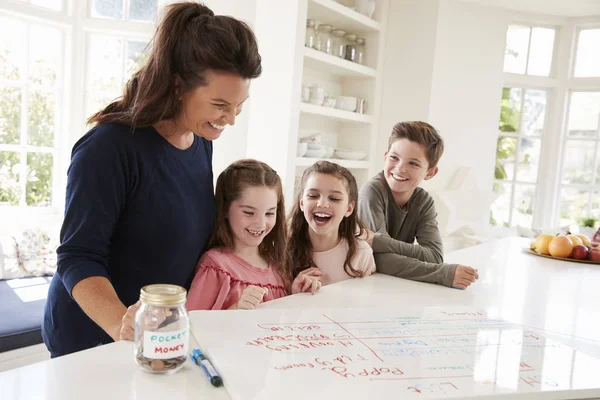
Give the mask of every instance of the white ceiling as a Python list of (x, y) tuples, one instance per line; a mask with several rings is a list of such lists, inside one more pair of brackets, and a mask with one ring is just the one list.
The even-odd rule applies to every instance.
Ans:
[(478, 4), (486, 6), (516, 11), (548, 15), (567, 17), (579, 17), (600, 16), (600, 0), (461, 0), (461, 1)]

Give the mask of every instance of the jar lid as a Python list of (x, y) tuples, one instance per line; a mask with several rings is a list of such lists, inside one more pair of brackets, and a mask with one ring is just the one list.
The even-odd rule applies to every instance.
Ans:
[(345, 35), (347, 33), (343, 30), (339, 29), (336, 29), (332, 31), (332, 33), (334, 36), (338, 36), (341, 37)]
[(312, 19), (307, 19), (306, 22), (306, 26), (309, 27), (314, 27), (315, 25), (315, 21)]
[(356, 40), (357, 37), (356, 34), (350, 33), (349, 32), (346, 36), (347, 39), (352, 41)]
[(320, 25), (319, 25), (318, 29), (322, 31), (329, 32), (335, 28), (332, 25), (328, 24), (322, 24)]
[(187, 292), (183, 287), (169, 284), (151, 284), (143, 287), (140, 291), (140, 300), (146, 304), (160, 306), (164, 306), (179, 305), (185, 303), (187, 294)]
[(366, 43), (366, 42), (365, 38), (358, 37), (356, 40), (357, 43), (361, 45)]

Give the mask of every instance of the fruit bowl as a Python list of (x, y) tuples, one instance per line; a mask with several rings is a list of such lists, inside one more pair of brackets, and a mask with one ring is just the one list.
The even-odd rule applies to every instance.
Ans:
[(563, 258), (565, 257), (555, 257), (550, 255), (544, 254), (542, 254), (536, 251), (529, 248), (523, 248), (523, 252), (541, 257), (543, 257), (558, 260), (574, 262), (579, 263), (584, 263), (591, 264), (600, 265), (600, 262), (594, 261), (587, 259)]

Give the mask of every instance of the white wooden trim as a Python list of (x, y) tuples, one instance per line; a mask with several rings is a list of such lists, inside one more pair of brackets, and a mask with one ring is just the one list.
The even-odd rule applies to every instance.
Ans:
[(367, 79), (377, 77), (377, 72), (375, 69), (346, 60), (340, 58), (311, 48), (304, 48), (304, 66), (313, 69), (331, 73), (337, 76), (343, 77), (362, 78)]
[(313, 165), (316, 161), (327, 161), (338, 164), (346, 168), (351, 169), (369, 169), (370, 165), (369, 161), (357, 160), (335, 159), (324, 159), (304, 157), (296, 157), (296, 166), (309, 166)]
[(303, 114), (323, 117), (345, 122), (356, 122), (369, 124), (373, 122), (373, 117), (369, 115), (356, 113), (329, 107), (320, 106), (307, 103), (300, 103), (300, 112)]

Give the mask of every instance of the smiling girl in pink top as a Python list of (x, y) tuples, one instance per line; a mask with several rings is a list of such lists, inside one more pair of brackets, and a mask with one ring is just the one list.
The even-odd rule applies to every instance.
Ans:
[(319, 271), (311, 270), (299, 275), (292, 282), (292, 273), (285, 261), (286, 235), (284, 202), (281, 181), (276, 172), (266, 164), (255, 160), (241, 160), (234, 163), (221, 173), (217, 181), (216, 190), (217, 215), (215, 227), (209, 245), (209, 249), (199, 260), (196, 273), (188, 295), (187, 306), (188, 310), (254, 309), (259, 303), (285, 296), (289, 293), (297, 293), (307, 291), (315, 292), (321, 286), (318, 279)]
[(358, 197), (357, 181), (349, 170), (337, 164), (324, 161), (320, 161), (305, 170), (289, 220), (288, 257), (291, 269), (300, 276), (304, 273), (312, 274), (315, 269), (323, 273), (317, 278), (325, 285), (356, 277), (362, 277), (375, 273), (375, 263), (371, 247), (363, 238), (365, 234), (365, 227), (359, 219), (356, 212)]

